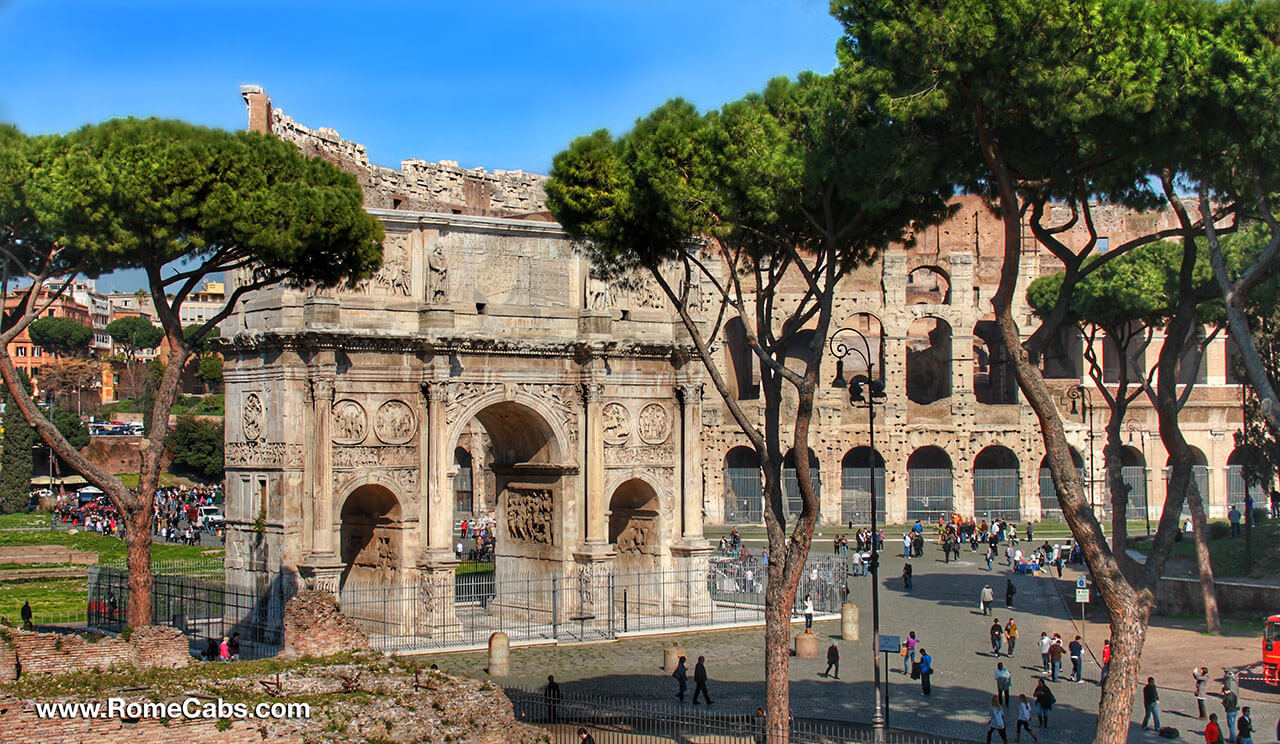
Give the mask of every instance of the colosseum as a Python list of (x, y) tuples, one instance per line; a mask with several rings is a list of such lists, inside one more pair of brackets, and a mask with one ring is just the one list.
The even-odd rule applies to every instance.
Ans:
[[(542, 176), (409, 160), (398, 170), (372, 165), (364, 148), (329, 129), (310, 129), (284, 115), (259, 88), (245, 88), (250, 130), (276, 135), (357, 175), (369, 210), (386, 228), (384, 265), (356, 290), (308, 291), (284, 287), (254, 294), (225, 325), (227, 373), (228, 580), (259, 581), (282, 570), (317, 588), (447, 582), (456, 564), (452, 535), (459, 519), (494, 516), (499, 572), (550, 577), (566, 571), (687, 570), (708, 560), (702, 526), (761, 522), (760, 473), (750, 448), (705, 378), (682, 327), (655, 286), (638, 278), (625, 287), (600, 283), (546, 211)], [(1058, 508), (1034, 416), (1017, 390), (989, 308), (1001, 260), (1000, 224), (976, 197), (960, 196), (954, 217), (848, 275), (836, 303), (835, 326), (857, 329), (869, 340), (869, 365), (846, 359), (844, 372), (882, 374), (887, 387), (872, 448), (865, 409), (853, 408), (846, 389), (824, 384), (809, 453), (789, 453), (783, 480), (795, 508), (794, 458), (807, 455), (819, 477), (823, 524), (862, 523), (874, 496), (890, 524), (933, 519), (950, 512), (1032, 521), (1052, 517)], [(1195, 475), (1212, 517), (1244, 499), (1232, 434), (1240, 427), (1242, 382), (1233, 375), (1231, 341), (1219, 333), (1199, 364), (1188, 363), (1181, 374), (1196, 385), (1181, 417), (1197, 460)], [(1085, 369), (1082, 337), (1063, 333), (1043, 360), (1093, 503), (1107, 511), (1102, 452), (1107, 409)], [(1166, 460), (1150, 405), (1139, 397), (1125, 425), (1124, 478), (1132, 485), (1130, 518), (1158, 517), (1164, 498)], [(713, 349), (734, 394), (762, 419), (758, 367), (744, 346), (739, 321), (730, 321)], [(1172, 221), (1172, 216), (1098, 206), (1096, 219), (1103, 248)], [(1034, 326), (1022, 294), (1031, 278), (1056, 270), (1047, 253), (1026, 253), (1016, 311), (1024, 330)], [(1121, 364), (1113, 344), (1098, 340), (1105, 378), (1113, 381)], [(824, 381), (837, 377), (834, 357), (825, 363)], [(1145, 359), (1152, 364), (1161, 340), (1157, 332)]]

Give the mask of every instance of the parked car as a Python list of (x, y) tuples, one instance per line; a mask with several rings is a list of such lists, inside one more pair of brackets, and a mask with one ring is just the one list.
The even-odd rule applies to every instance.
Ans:
[(220, 512), (216, 506), (209, 505), (199, 506), (198, 514), (200, 519), (203, 524), (211, 524), (218, 525), (225, 521), (224, 515)]

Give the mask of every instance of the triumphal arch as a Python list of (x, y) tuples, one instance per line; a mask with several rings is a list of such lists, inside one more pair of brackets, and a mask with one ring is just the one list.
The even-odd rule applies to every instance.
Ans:
[[(513, 178), (470, 176), (462, 172), (460, 198), (450, 206), (409, 192), (389, 208), (369, 208), (385, 227), (384, 263), (376, 275), (353, 289), (316, 290), (282, 287), (250, 295), (224, 327), (227, 398), (228, 583), (255, 588), (280, 579), (337, 593), (352, 587), (415, 587), (425, 599), (454, 596), (457, 489), (474, 488), (473, 514), (496, 518), (496, 578), (587, 577), (587, 584), (615, 570), (705, 572), (708, 549), (702, 535), (702, 374), (679, 322), (655, 286), (638, 278), (626, 288), (599, 283), (556, 224), (502, 202)], [(603, 597), (591, 593), (567, 611), (590, 614)], [(452, 621), (445, 601), (427, 624), (442, 627)], [(275, 113), (274, 130), (286, 137), (290, 123)]]

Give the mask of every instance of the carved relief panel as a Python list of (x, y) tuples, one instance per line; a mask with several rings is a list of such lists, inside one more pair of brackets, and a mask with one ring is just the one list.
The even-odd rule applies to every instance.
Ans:
[(508, 487), (504, 493), (506, 506), (505, 513), (507, 537), (514, 542), (542, 545), (551, 545), (553, 541), (553, 503), (552, 492), (547, 489), (539, 489)]
[(349, 399), (343, 399), (334, 404), (333, 411), (333, 441), (338, 444), (358, 444), (364, 441), (367, 433), (367, 418), (364, 408), (356, 401)]
[(374, 430), (377, 437), (381, 442), (394, 445), (407, 443), (413, 439), (417, 429), (415, 414), (412, 408), (405, 402), (398, 400), (389, 400), (381, 405), (375, 414), (374, 425)]

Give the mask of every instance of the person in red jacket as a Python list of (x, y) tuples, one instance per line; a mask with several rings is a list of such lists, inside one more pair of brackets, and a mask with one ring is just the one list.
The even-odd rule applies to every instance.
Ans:
[(1209, 721), (1204, 731), (1204, 735), (1206, 744), (1221, 744), (1222, 740), (1220, 729), (1217, 722), (1217, 713), (1209, 714)]

